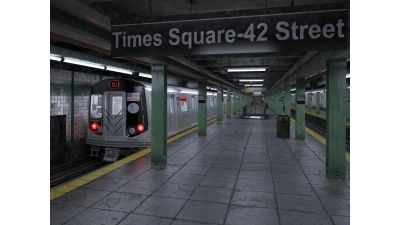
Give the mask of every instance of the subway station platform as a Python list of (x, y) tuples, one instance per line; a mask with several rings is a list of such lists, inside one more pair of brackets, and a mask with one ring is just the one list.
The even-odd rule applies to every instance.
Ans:
[(101, 177), (90, 183), (59, 197), (51, 202), (51, 224), (84, 225), (112, 225), (116, 224), (123, 225), (166, 224), (179, 225), (222, 224), (237, 225), (256, 225), (260, 224), (277, 225), (348, 225), (350, 212), (349, 163), (345, 179), (328, 178), (325, 173), (325, 146), (307, 134), (305, 141), (294, 140), (294, 123), (290, 139), (280, 139), (276, 137), (275, 117), (265, 120), (232, 118), (225, 120), (222, 125), (210, 124), (207, 129), (207, 136), (199, 137), (196, 132), (187, 135), (168, 145), (168, 158), (166, 168), (162, 170), (152, 169), (149, 155), (140, 158)]

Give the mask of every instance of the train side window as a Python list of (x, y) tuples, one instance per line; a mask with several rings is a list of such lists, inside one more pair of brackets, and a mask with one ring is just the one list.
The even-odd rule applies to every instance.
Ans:
[(91, 95), (90, 117), (94, 119), (97, 119), (102, 118), (102, 113), (103, 103), (102, 98), (103, 96), (99, 94), (95, 94), (97, 95)]
[(195, 96), (192, 95), (191, 97), (192, 99), (191, 103), (192, 105), (192, 110), (195, 110)]
[(120, 115), (122, 112), (122, 96), (112, 96), (112, 115)]

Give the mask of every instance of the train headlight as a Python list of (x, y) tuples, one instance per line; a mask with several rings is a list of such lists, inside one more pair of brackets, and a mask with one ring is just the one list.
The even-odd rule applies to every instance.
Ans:
[(134, 127), (130, 127), (128, 130), (128, 133), (131, 135), (135, 134), (136, 131)]

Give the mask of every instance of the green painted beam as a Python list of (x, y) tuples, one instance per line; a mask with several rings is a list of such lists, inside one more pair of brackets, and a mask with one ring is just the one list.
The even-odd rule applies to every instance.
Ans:
[(205, 79), (198, 81), (198, 135), (201, 136), (206, 136), (206, 130), (207, 106), (207, 91), (206, 89), (207, 83)]
[(218, 86), (217, 89), (217, 124), (222, 124), (223, 120), (223, 90), (222, 86)]
[(306, 81), (305, 78), (296, 78), (296, 117), (295, 134), (295, 138), (298, 140), (304, 140), (305, 138), (305, 85)]
[(345, 77), (347, 72), (346, 65), (346, 59), (336, 59), (328, 60), (327, 65), (327, 102), (326, 125), (327, 129), (326, 150), (326, 171), (328, 175), (344, 176), (346, 171), (345, 145), (346, 139), (346, 125), (345, 127), (346, 119), (346, 79)]
[(155, 64), (151, 66), (152, 74), (152, 110), (151, 114), (152, 118), (151, 125), (151, 161), (153, 165), (165, 165), (167, 160), (167, 149), (166, 145), (167, 135), (167, 74), (167, 66), (162, 64)]

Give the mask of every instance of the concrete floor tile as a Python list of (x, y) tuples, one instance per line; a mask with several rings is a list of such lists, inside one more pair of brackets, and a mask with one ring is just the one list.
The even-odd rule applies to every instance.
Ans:
[(187, 165), (183, 167), (177, 172), (180, 173), (190, 174), (199, 175), (205, 175), (209, 171), (210, 167), (191, 166)]
[(172, 224), (170, 225), (217, 225), (215, 224), (206, 223), (196, 222), (184, 220), (174, 220)]
[(126, 193), (113, 192), (113, 193), (107, 196), (100, 201), (95, 204), (92, 208), (97, 208), (110, 210), (126, 212), (130, 212), (134, 210), (146, 197), (145, 195), (140, 195), (136, 194)]
[(202, 180), (199, 185), (202, 186), (216, 187), (225, 188), (233, 188), (235, 184), (236, 178), (228, 177), (223, 177), (209, 176), (205, 176)]
[(181, 184), (171, 183), (167, 183), (163, 185), (158, 189), (158, 190), (153, 193), (153, 196), (160, 196), (177, 198), (181, 198), (185, 199), (189, 198), (196, 187), (196, 186)]
[(133, 213), (148, 215), (163, 217), (174, 218), (178, 213), (184, 204), (186, 200), (182, 199), (173, 198), (159, 197), (150, 197), (140, 205)]
[(230, 204), (245, 206), (257, 207), (276, 208), (276, 206), (275, 197), (273, 193), (259, 192), (240, 190), (236, 191), (235, 190), (233, 197)]
[(124, 192), (138, 194), (150, 195), (151, 193), (159, 187), (160, 187), (161, 183), (157, 182), (141, 181), (137, 180), (133, 180), (131, 181), (120, 188), (116, 190), (119, 192)]
[(230, 225), (266, 225), (264, 224), (273, 225), (279, 225), (278, 215), (276, 209), (260, 208), (250, 207), (238, 206), (234, 206), (230, 206), (225, 224)]
[(256, 191), (269, 192), (273, 193), (274, 191), (274, 185), (272, 179), (268, 180), (264, 180), (246, 179), (238, 179), (236, 184), (235, 187), (237, 189), (243, 190)]
[(231, 177), (236, 178), (238, 173), (238, 171), (237, 169), (219, 168), (215, 168), (213, 167), (208, 171), (207, 176), (214, 176), (227, 177)]
[(85, 210), (87, 208), (82, 207), (63, 205), (55, 204), (51, 204), (50, 207), (50, 224), (53, 225), (60, 225), (66, 222), (73, 217)]
[(332, 216), (333, 222), (334, 220), (335, 225), (350, 225), (350, 217), (340, 216)]
[(279, 209), (296, 210), (305, 212), (320, 213), (324, 213), (324, 210), (320, 202), (317, 197), (313, 196), (288, 195), (281, 194), (277, 194), (277, 200)]
[(117, 189), (130, 181), (126, 179), (115, 179), (107, 177), (102, 177), (98, 179), (97, 179), (85, 186), (85, 187), (90, 188), (96, 190), (109, 191), (113, 191)]
[(188, 185), (197, 186), (200, 182), (203, 177), (202, 175), (185, 174), (181, 173), (178, 173), (176, 174), (168, 180), (168, 183), (173, 183), (184, 184)]
[(280, 217), (281, 225), (333, 225), (331, 221), (327, 215), (325, 214), (319, 214), (309, 213), (294, 211), (284, 210), (280, 210), (279, 213)]
[(222, 224), (224, 220), (225, 216), (227, 212), (228, 206), (227, 204), (216, 203), (212, 203), (197, 201), (188, 201), (177, 217), (177, 219), (180, 219), (201, 222)]
[(83, 187), (82, 187), (64, 195), (60, 197), (53, 201), (53, 203), (55, 203), (65, 205), (71, 205), (84, 207), (88, 207), (92, 205), (103, 198), (111, 193), (111, 192), (107, 191), (103, 191), (95, 190)]
[(172, 219), (163, 218), (159, 217), (143, 215), (135, 214), (130, 214), (124, 219), (123, 219), (119, 225), (169, 225), (172, 221)]
[(228, 204), (230, 200), (232, 192), (232, 189), (223, 188), (207, 187), (197, 187), (196, 189), (190, 198), (190, 199), (195, 200), (197, 200), (209, 202), (224, 203)]
[(95, 209), (89, 208), (83, 212), (78, 216), (67, 222), (66, 225), (115, 225), (119, 223), (127, 214), (128, 213), (121, 212), (111, 211), (99, 209)]

